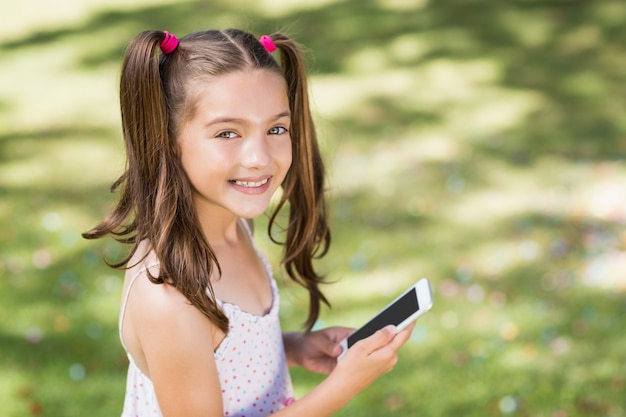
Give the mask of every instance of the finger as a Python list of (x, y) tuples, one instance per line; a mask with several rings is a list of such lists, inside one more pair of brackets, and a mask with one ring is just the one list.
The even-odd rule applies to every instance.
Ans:
[(319, 340), (318, 348), (325, 354), (334, 359), (338, 357), (342, 352), (342, 348), (340, 342), (354, 332), (353, 329), (345, 327), (335, 326), (337, 327), (330, 327), (316, 332)]
[(330, 357), (335, 358), (340, 355), (341, 351), (341, 347), (337, 341), (335, 341), (335, 337), (330, 329), (325, 329), (320, 331), (309, 334), (313, 338), (312, 340), (319, 352)]
[(396, 327), (393, 325), (389, 325), (379, 330), (369, 337), (362, 340), (358, 343), (362, 343), (368, 354), (370, 354), (384, 346), (388, 344), (394, 337), (396, 333)]
[(415, 323), (412, 323), (406, 328), (400, 332), (396, 334), (392, 342), (391, 343), (392, 347), (396, 350), (398, 349), (410, 339), (413, 330), (415, 326)]
[(334, 342), (339, 342), (344, 339), (351, 335), (354, 331), (354, 329), (352, 328), (343, 327), (335, 326), (337, 327), (332, 327), (327, 329), (330, 337)]

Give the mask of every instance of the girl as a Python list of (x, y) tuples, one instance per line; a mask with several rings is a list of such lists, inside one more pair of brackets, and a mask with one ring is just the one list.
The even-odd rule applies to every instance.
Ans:
[[(322, 303), (327, 303), (319, 288), (322, 279), (312, 266), (312, 258), (326, 254), (330, 240), (325, 208), (323, 167), (309, 108), (304, 64), (296, 43), (281, 33), (257, 39), (249, 33), (233, 29), (224, 31), (209, 30), (191, 34), (179, 40), (168, 32), (146, 31), (135, 37), (126, 50), (121, 75), (121, 115), (127, 155), (126, 171), (111, 187), (122, 191), (114, 211), (84, 236), (90, 240), (110, 235), (133, 246), (125, 260), (113, 266), (126, 269), (120, 317), (120, 337), (130, 360), (123, 416), (299, 416), (330, 416), (396, 363), (396, 351), (410, 337), (410, 328), (394, 336), (394, 328), (387, 328), (358, 343), (337, 363), (341, 348), (338, 344), (351, 330), (337, 327), (311, 332)], [(269, 232), (281, 207), (289, 210), (283, 261), (288, 276), (308, 290), (310, 305), (305, 332), (282, 334), (278, 320), (278, 291), (269, 266), (252, 241), (251, 219), (264, 213), (278, 187), (283, 193), (270, 219)], [(330, 374), (317, 388), (295, 402), (287, 365)], [(280, 66), (271, 54), (277, 48), (280, 52)]]

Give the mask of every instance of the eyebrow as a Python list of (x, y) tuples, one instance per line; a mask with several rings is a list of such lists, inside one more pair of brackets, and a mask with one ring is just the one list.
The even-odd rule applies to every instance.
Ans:
[[(244, 123), (246, 119), (231, 117), (221, 117), (223, 118), (218, 118), (210, 120), (207, 124), (207, 126), (216, 124), (225, 123)], [(275, 121), (285, 117), (291, 117), (291, 113), (288, 109), (286, 111), (279, 113), (270, 120)]]

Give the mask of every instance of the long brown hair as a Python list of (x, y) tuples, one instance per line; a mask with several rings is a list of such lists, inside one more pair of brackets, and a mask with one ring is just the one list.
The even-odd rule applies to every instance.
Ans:
[[(252, 34), (236, 29), (229, 29), (224, 31), (210, 30), (193, 33), (181, 38), (177, 49), (167, 56), (159, 52), (159, 43), (166, 37), (163, 31), (145, 31), (136, 36), (127, 47), (122, 67), (120, 93), (123, 133), (126, 146), (127, 160), (125, 171), (111, 187), (111, 191), (120, 190), (119, 200), (113, 211), (97, 226), (82, 235), (87, 239), (95, 239), (110, 235), (120, 242), (134, 245), (128, 255), (119, 262), (110, 264), (116, 268), (126, 268), (141, 241), (147, 240), (160, 261), (159, 276), (148, 275), (152, 283), (173, 285), (195, 306), (223, 331), (227, 332), (228, 320), (217, 304), (210, 281), (213, 268), (221, 268), (200, 227), (192, 196), (192, 189), (181, 164), (176, 137), (183, 124), (195, 111), (194, 81), (247, 69), (263, 69), (281, 73), (286, 80), (291, 113), (292, 165), (283, 183), (282, 197), (270, 217), (268, 233), (274, 242), (284, 245), (283, 264), (290, 278), (309, 290), (310, 305), (305, 327), (309, 331), (319, 316), (321, 303), (329, 304), (318, 286), (324, 279), (313, 267), (313, 259), (325, 255), (330, 244), (324, 190), (324, 168), (309, 107), (308, 90), (305, 65), (298, 45), (286, 35), (274, 34), (270, 36), (280, 52), (280, 65)], [(279, 213), (284, 208), (289, 211), (284, 242), (271, 235)]]

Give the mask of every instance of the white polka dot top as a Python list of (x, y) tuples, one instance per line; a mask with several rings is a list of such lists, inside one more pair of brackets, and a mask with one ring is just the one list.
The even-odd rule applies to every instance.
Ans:
[[(222, 393), (224, 416), (233, 417), (264, 417), (283, 408), (294, 401), (293, 390), (282, 339), (282, 333), (278, 317), (279, 301), (278, 289), (269, 264), (263, 255), (259, 253), (269, 275), (273, 297), (272, 306), (267, 314), (260, 316), (245, 312), (235, 305), (218, 301), (229, 320), (229, 332), (213, 355), (216, 361)], [(137, 417), (162, 416), (152, 384), (149, 378), (139, 370), (125, 347), (129, 360), (126, 391), (122, 417)], [(132, 278), (120, 312), (120, 338), (124, 311), (129, 292), (135, 279), (148, 269), (158, 264), (147, 265)]]

